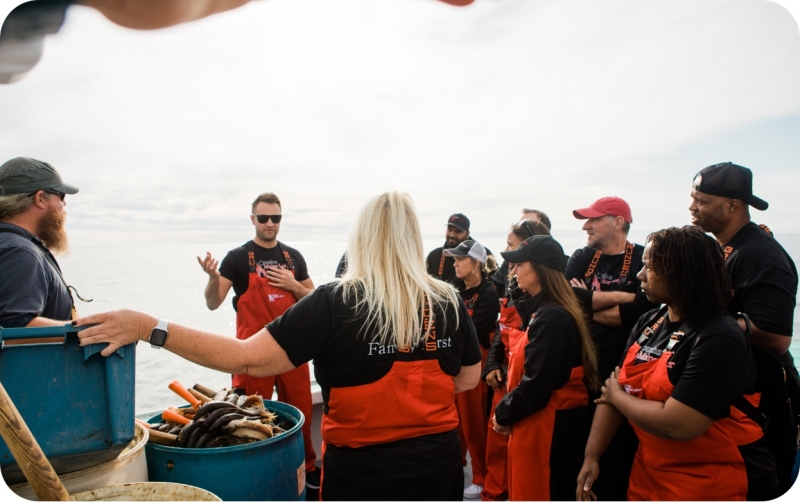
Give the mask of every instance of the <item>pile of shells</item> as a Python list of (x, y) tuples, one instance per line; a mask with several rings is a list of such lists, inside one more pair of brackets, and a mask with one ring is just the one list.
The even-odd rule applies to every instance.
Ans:
[(188, 391), (174, 381), (169, 387), (194, 405), (188, 408), (169, 408), (163, 412), (161, 423), (149, 424), (151, 441), (166, 445), (187, 448), (209, 448), (239, 445), (270, 438), (285, 433), (292, 424), (278, 423), (279, 416), (265, 409), (261, 395), (241, 395), (225, 389), (215, 392), (198, 384)]

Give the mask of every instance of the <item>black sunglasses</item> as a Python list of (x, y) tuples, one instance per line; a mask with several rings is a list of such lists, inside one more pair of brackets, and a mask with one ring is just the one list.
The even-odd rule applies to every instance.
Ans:
[(282, 215), (251, 215), (255, 217), (259, 224), (263, 224), (267, 223), (271, 219), (276, 224), (280, 223), (281, 219), (282, 219)]
[[(66, 200), (65, 199), (65, 193), (51, 189), (43, 189), (42, 191), (49, 194), (53, 194), (59, 196), (62, 201)], [(33, 197), (38, 191), (32, 193), (27, 196), (29, 197)]]
[(44, 192), (56, 195), (60, 197), (62, 201), (65, 200), (65, 193), (51, 189), (45, 189)]
[(530, 226), (528, 222), (528, 220), (522, 219), (517, 225), (517, 227), (524, 227), (527, 231), (529, 236), (533, 236), (534, 233)]

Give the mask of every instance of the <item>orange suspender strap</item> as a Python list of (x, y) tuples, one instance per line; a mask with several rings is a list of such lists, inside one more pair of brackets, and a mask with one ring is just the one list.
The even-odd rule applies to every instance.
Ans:
[[(626, 241), (625, 256), (624, 256), (622, 269), (619, 277), (621, 286), (627, 286), (628, 278), (632, 261), (632, 255), (635, 247), (630, 242)], [(602, 254), (600, 250), (596, 250), (594, 255), (589, 265), (584, 278), (586, 284), (591, 290), (591, 280), (595, 272), (596, 267)]]
[(532, 324), (536, 317), (538, 312), (535, 312), (531, 314), (530, 319), (528, 324), (528, 328), (529, 328), (531, 324)]
[(477, 301), (479, 297), (479, 293), (474, 293), (472, 297), (469, 301), (464, 302), (467, 309), (467, 310), (471, 312), (474, 308)]
[[(432, 315), (427, 296), (425, 298), (423, 312), (423, 329), (425, 332), (424, 338), (425, 344), (425, 351), (430, 352), (437, 350), (437, 343), (435, 321), (435, 316)], [(398, 352), (407, 353), (411, 352), (411, 347), (407, 344), (397, 346)]]
[(254, 253), (251, 249), (251, 251), (248, 251), (248, 260), (249, 272), (251, 273), (255, 273), (256, 271), (256, 265), (255, 260)]
[[(248, 264), (250, 273), (256, 273), (256, 265), (254, 253), (254, 247), (252, 242), (248, 242), (246, 246), (246, 250), (248, 251)], [(281, 249), (284, 257), (287, 263), (287, 270), (294, 270), (294, 265), (292, 260), (288, 252)]]
[(595, 269), (599, 261), (601, 255), (601, 251), (596, 250), (587, 270), (585, 274), (585, 278), (584, 279), (586, 283), (587, 287), (591, 288), (591, 280), (595, 272)]
[(438, 273), (438, 278), (442, 279), (443, 275), (443, 269), (445, 261), (445, 255), (442, 253), (439, 266)]
[(622, 269), (620, 275), (620, 285), (624, 287), (627, 285), (629, 273), (632, 261), (632, 256), (634, 247), (631, 243), (626, 241), (626, 245), (625, 256), (624, 256)]
[(291, 271), (295, 268), (292, 260), (288, 252), (284, 250), (283, 255), (287, 263), (287, 269)]
[(652, 326), (645, 327), (642, 333), (637, 340), (637, 344), (642, 345), (647, 338), (658, 330), (665, 320), (665, 316), (661, 316)]
[(734, 249), (732, 246), (727, 246), (723, 249), (724, 257), (725, 262)]
[[(723, 249), (724, 256), (724, 260), (727, 260), (730, 254), (733, 252), (734, 248), (731, 246), (725, 246)], [(773, 236), (773, 234), (771, 230), (767, 226), (763, 224), (759, 224), (758, 226), (767, 233), (771, 236)]]

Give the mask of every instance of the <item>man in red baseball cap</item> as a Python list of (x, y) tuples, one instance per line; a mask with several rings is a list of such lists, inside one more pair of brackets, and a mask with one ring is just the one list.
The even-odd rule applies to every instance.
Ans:
[[(576, 219), (585, 220), (582, 229), (587, 232), (587, 246), (574, 252), (566, 265), (565, 274), (590, 319), (588, 323), (597, 349), (601, 381), (608, 377), (622, 358), (630, 331), (640, 315), (658, 306), (648, 302), (642, 291), (636, 275), (642, 267), (643, 246), (628, 242), (628, 234), (632, 220), (631, 208), (621, 197), (602, 197), (589, 206), (572, 211)], [(595, 492), (601, 500), (625, 500), (630, 470), (638, 442), (630, 426), (625, 424), (619, 431), (603, 456), (601, 470), (612, 477), (602, 480), (600, 486), (595, 485)]]

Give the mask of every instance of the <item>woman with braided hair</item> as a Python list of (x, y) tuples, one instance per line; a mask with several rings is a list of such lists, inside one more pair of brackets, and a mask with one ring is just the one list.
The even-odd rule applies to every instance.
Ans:
[(642, 316), (631, 334), (623, 361), (605, 382), (594, 418), (576, 491), (577, 500), (593, 500), (592, 484), (600, 475), (598, 461), (614, 433), (625, 419), (632, 424), (640, 443), (631, 472), (628, 496), (630, 500), (768, 500), (778, 496), (774, 461), (764, 441), (761, 427), (733, 405), (743, 397), (752, 402), (759, 398), (752, 393), (756, 377), (748, 340), (734, 319), (726, 314), (726, 306), (733, 294), (721, 252), (716, 242), (695, 226), (659, 230), (648, 237), (643, 256), (643, 268), (638, 275), (649, 301), (666, 305)]

